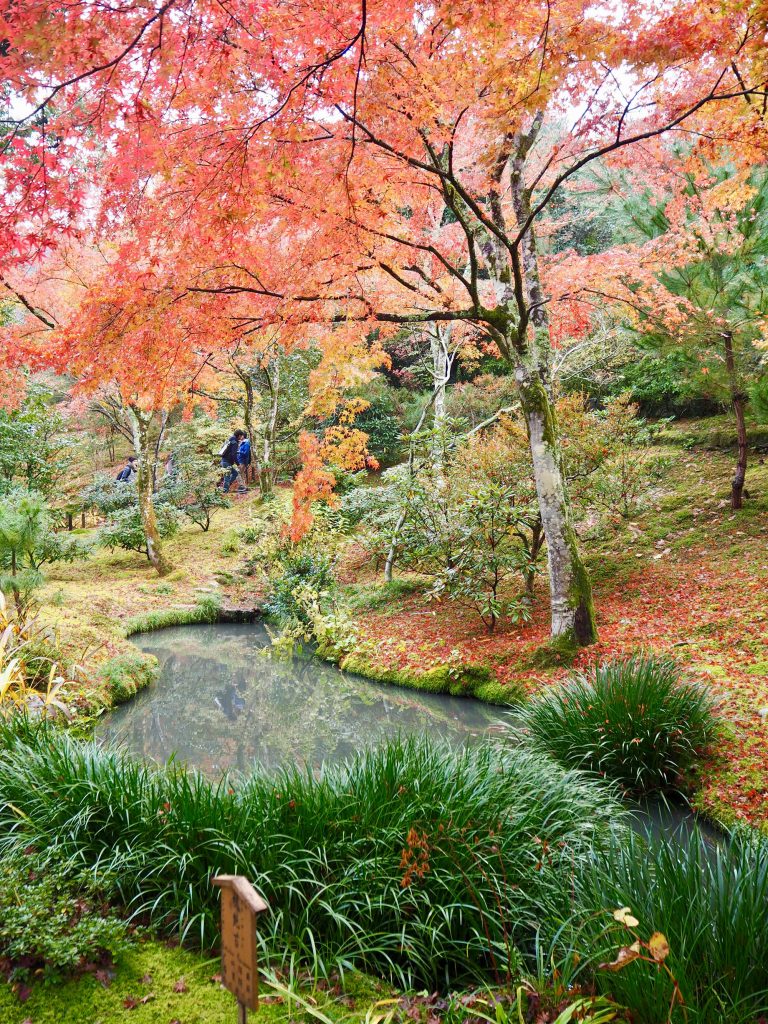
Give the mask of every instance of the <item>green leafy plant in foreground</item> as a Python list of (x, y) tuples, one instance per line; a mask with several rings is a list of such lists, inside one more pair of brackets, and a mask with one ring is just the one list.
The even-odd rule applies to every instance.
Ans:
[(271, 906), (259, 927), (267, 965), (302, 963), (319, 975), (356, 966), (402, 983), (444, 987), (470, 978), (507, 982), (520, 972), (520, 953), (534, 943), (537, 930), (570, 914), (574, 867), (605, 845), (623, 815), (602, 786), (531, 753), (485, 747), (456, 752), (426, 740), (393, 741), (339, 766), (327, 766), (318, 778), (296, 768), (213, 783), (181, 768), (154, 769), (53, 730), (18, 721), (0, 729), (0, 851), (33, 844), (52, 853), (115, 876), (120, 899), (132, 914), (208, 947), (217, 942), (218, 908), (212, 873), (241, 873), (251, 878)]
[(585, 769), (614, 780), (627, 790), (639, 794), (679, 788), (684, 777), (693, 766), (701, 750), (706, 747), (717, 731), (713, 701), (701, 687), (682, 680), (674, 660), (654, 654), (639, 654), (626, 659), (610, 661), (593, 669), (590, 675), (577, 674), (562, 686), (549, 688), (533, 700), (522, 712), (522, 721), (534, 746), (567, 766)]
[(35, 977), (54, 978), (70, 973), (89, 964), (113, 960), (130, 945), (128, 925), (112, 911), (104, 908), (104, 896), (112, 887), (111, 883), (100, 883), (80, 867), (60, 863), (52, 859), (46, 862), (33, 852), (18, 850), (12, 853), (5, 852), (0, 863), (0, 961), (11, 981), (25, 981)]
[[(685, 846), (677, 836), (649, 843), (634, 835), (595, 855), (587, 871), (580, 869), (576, 884), (576, 903), (581, 907), (566, 945), (584, 954), (578, 969), (592, 972), (599, 989), (630, 1008), (634, 1024), (686, 1024), (753, 1024), (768, 1013), (768, 930), (765, 926), (765, 909), (768, 904), (768, 839), (746, 828), (714, 846), (695, 830)], [(607, 907), (616, 908), (612, 916), (605, 913)]]

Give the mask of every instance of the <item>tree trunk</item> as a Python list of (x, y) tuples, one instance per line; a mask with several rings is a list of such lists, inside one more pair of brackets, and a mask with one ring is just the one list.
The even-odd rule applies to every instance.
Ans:
[(731, 483), (731, 507), (735, 510), (742, 509), (743, 503), (744, 489), (747, 465), (747, 435), (745, 419), (746, 396), (740, 387), (736, 371), (732, 334), (729, 330), (723, 334), (725, 353), (726, 367), (728, 375), (731, 400), (736, 422), (738, 452), (736, 469)]
[(152, 413), (147, 413), (134, 406), (129, 406), (127, 412), (131, 424), (134, 447), (138, 460), (138, 469), (136, 483), (141, 518), (146, 544), (148, 558), (160, 576), (164, 576), (173, 570), (173, 566), (164, 556), (153, 503), (153, 448), (150, 442), (148, 428)]
[[(253, 421), (254, 395), (253, 381), (250, 371), (246, 370), (244, 374), (241, 378), (244, 386), (245, 395), (244, 402), (244, 419), (245, 429), (253, 450), (253, 442), (254, 438)], [(254, 467), (251, 465), (245, 467), (244, 472), (246, 484), (251, 483), (253, 474)]]
[(264, 371), (270, 394), (270, 407), (264, 430), (262, 460), (259, 475), (261, 494), (265, 497), (272, 493), (275, 480), (274, 453), (279, 407), (280, 383), (279, 355), (275, 360), (271, 376), (267, 367)]
[[(153, 492), (157, 490), (157, 474), (160, 457), (160, 452), (165, 435), (168, 419), (168, 414), (164, 410), (160, 415), (160, 423), (159, 432), (154, 446), (153, 455), (151, 462), (151, 480)], [(147, 422), (148, 427), (151, 419), (151, 413), (150, 418)]]
[(547, 391), (538, 375), (519, 366), (516, 375), (528, 431), (534, 474), (543, 530), (546, 536), (551, 608), (551, 632), (553, 637), (569, 637), (580, 646), (593, 643), (597, 638), (590, 582), (578, 552), (577, 541), (570, 519), (565, 483), (561, 467), (559, 437), (554, 409)]
[(447, 346), (450, 335), (450, 326), (443, 327), (438, 324), (434, 324), (430, 332), (430, 348), (431, 352), (434, 395), (433, 418), (434, 437), (432, 446), (433, 464), (438, 471), (443, 470), (445, 441), (444, 432), (446, 421), (446, 392), (450, 367), (450, 363)]
[[(515, 373), (527, 427), (541, 520), (547, 544), (551, 611), (551, 634), (553, 638), (565, 637), (580, 645), (587, 645), (596, 641), (597, 635), (590, 580), (579, 555), (576, 535), (570, 520), (570, 509), (561, 462), (561, 443), (549, 384), (551, 379), (551, 344), (549, 318), (538, 265), (537, 245), (534, 231), (531, 225), (522, 238), (520, 248), (525, 290), (530, 321), (522, 338), (508, 348), (516, 352)], [(526, 156), (541, 127), (541, 120), (537, 115), (530, 133), (520, 139), (517, 154), (510, 168), (510, 191), (519, 227), (528, 221), (531, 211), (531, 190), (524, 185), (524, 165)]]

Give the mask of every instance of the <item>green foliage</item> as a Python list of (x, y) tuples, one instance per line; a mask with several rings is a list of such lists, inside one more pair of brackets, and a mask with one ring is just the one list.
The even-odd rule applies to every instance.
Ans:
[(758, 423), (763, 424), (768, 423), (768, 372), (757, 378), (752, 384), (749, 393), (751, 409)]
[[(431, 580), (430, 598), (439, 600), (445, 597), (471, 608), (491, 631), (503, 615), (514, 621), (528, 617), (529, 597), (521, 591), (530, 585), (540, 544), (533, 539), (540, 535), (528, 463), (519, 432), (501, 427), (484, 436), (480, 434), (448, 446), (446, 465), (433, 462), (430, 436), (413, 469), (404, 467), (390, 473), (391, 484), (386, 490), (380, 487), (372, 497), (380, 511), (368, 523), (372, 543), (383, 554), (395, 536), (399, 564)], [(366, 506), (358, 500), (356, 510)]]
[(13, 594), (17, 604), (24, 605), (28, 603), (32, 595), (45, 581), (41, 571), (42, 565), (59, 561), (72, 561), (84, 555), (85, 547), (74, 538), (55, 532), (51, 513), (42, 495), (18, 488), (5, 494), (0, 500), (0, 590), (6, 594)]
[(106, 685), (110, 704), (120, 704), (132, 698), (140, 690), (148, 686), (156, 679), (158, 672), (157, 659), (153, 656), (136, 651), (114, 656), (99, 666), (98, 675)]
[(473, 978), (510, 981), (520, 971), (518, 949), (530, 948), (543, 921), (562, 919), (570, 912), (573, 870), (603, 846), (623, 815), (603, 787), (531, 753), (487, 746), (455, 751), (426, 740), (394, 741), (316, 774), (295, 768), (214, 783), (175, 766), (162, 769), (131, 762), (121, 753), (74, 741), (71, 736), (18, 721), (0, 728), (0, 847), (8, 850), (33, 843), (111, 874), (125, 905), (157, 926), (209, 945), (216, 941), (218, 925), (217, 891), (209, 884), (213, 873), (241, 873), (250, 877), (270, 905), (258, 931), (268, 965), (304, 963), (319, 975), (355, 966), (410, 985), (446, 986)]
[(280, 620), (285, 622), (295, 619), (306, 625), (310, 625), (306, 610), (299, 598), (299, 591), (309, 585), (320, 596), (327, 592), (333, 584), (332, 562), (328, 556), (316, 551), (303, 550), (292, 545), (282, 549), (273, 565), (272, 588), (265, 610)]
[(678, 788), (702, 749), (706, 747), (717, 731), (712, 699), (698, 686), (681, 680), (678, 666), (669, 658), (652, 654), (639, 654), (629, 658), (611, 661), (596, 667), (589, 675), (577, 674), (564, 685), (546, 689), (525, 708), (521, 717), (534, 745), (567, 766), (586, 769), (614, 780), (630, 791), (640, 793)]
[(637, 415), (638, 408), (625, 393), (611, 399), (599, 410), (590, 409), (584, 395), (574, 394), (562, 398), (556, 407), (563, 438), (563, 466), (573, 503), (582, 515), (591, 510), (605, 512), (613, 519), (631, 517), (643, 503), (652, 484), (662, 478), (668, 467), (654, 452), (653, 443), (660, 428), (659, 424), (652, 425)]
[(403, 448), (403, 433), (411, 417), (408, 402), (414, 397), (412, 392), (387, 386), (383, 381), (376, 381), (361, 390), (361, 397), (369, 403), (368, 407), (356, 416), (354, 425), (368, 434), (368, 450), (383, 466), (391, 465), (400, 460)]
[(690, 378), (694, 369), (687, 352), (674, 350), (662, 354), (646, 353), (634, 358), (619, 369), (610, 382), (609, 393), (614, 396), (624, 393), (628, 394), (633, 402), (637, 403), (646, 415), (655, 416), (683, 415), (701, 411), (702, 404), (694, 399)]
[(64, 417), (55, 409), (55, 397), (48, 387), (36, 380), (29, 380), (26, 394), (17, 409), (0, 409), (0, 495), (20, 486), (50, 499), (56, 494), (64, 478), (71, 473), (71, 460), (79, 444), (72, 431), (68, 431)]
[[(107, 548), (121, 548), (147, 554), (147, 546), (135, 483), (119, 482), (104, 474), (98, 474), (91, 485), (81, 493), (85, 506), (94, 508), (106, 519), (98, 534), (98, 543)], [(179, 528), (179, 514), (172, 501), (174, 493), (167, 490), (155, 494), (152, 498), (160, 537), (166, 539), (175, 535)]]
[(11, 980), (28, 980), (41, 974), (45, 978), (61, 976), (91, 964), (115, 958), (130, 946), (127, 924), (111, 911), (103, 912), (104, 895), (112, 889), (113, 880), (105, 880), (101, 872), (90, 873), (52, 857), (45, 861), (35, 854), (17, 849), (12, 852), (6, 851), (0, 861), (0, 957), (10, 961), (9, 973)]
[(213, 517), (221, 509), (230, 507), (230, 501), (217, 485), (222, 472), (207, 446), (209, 440), (204, 432), (199, 429), (197, 420), (175, 426), (169, 434), (168, 442), (172, 455), (171, 470), (163, 477), (159, 491), (159, 500), (173, 505), (187, 518), (207, 533)]
[[(685, 846), (676, 838), (652, 841), (649, 847), (639, 836), (630, 836), (607, 852), (598, 852), (588, 870), (578, 872), (575, 897), (581, 906), (579, 934), (571, 941), (593, 968), (599, 963), (613, 961), (619, 947), (629, 947), (638, 936), (647, 941), (652, 932), (661, 932), (671, 948), (665, 963), (673, 977), (654, 962), (636, 959), (617, 971), (594, 971), (600, 990), (609, 993), (631, 1009), (634, 1024), (657, 1024), (668, 1019), (676, 979), (686, 1007), (676, 1006), (670, 1019), (675, 1024), (695, 1021), (699, 1024), (753, 1024), (768, 1012), (768, 930), (765, 926), (765, 908), (768, 901), (768, 840), (747, 829), (713, 847), (695, 832)], [(604, 911), (629, 907), (638, 927), (628, 928)]]

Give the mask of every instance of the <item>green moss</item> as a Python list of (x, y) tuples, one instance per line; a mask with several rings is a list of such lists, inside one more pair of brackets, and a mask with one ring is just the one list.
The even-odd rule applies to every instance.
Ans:
[(520, 704), (525, 698), (522, 688), (515, 684), (502, 684), (496, 681), (488, 667), (474, 664), (438, 665), (423, 672), (405, 668), (393, 669), (379, 666), (358, 655), (349, 654), (340, 659), (340, 667), (344, 670), (376, 681), (430, 693), (472, 697), (490, 703), (504, 705)]
[[(219, 971), (219, 961), (207, 959), (180, 949), (171, 949), (158, 943), (147, 943), (121, 958), (112, 981), (106, 987), (91, 975), (60, 985), (34, 985), (29, 999), (21, 1004), (8, 985), (0, 983), (0, 1020), (5, 1024), (23, 1024), (26, 1020), (39, 1024), (161, 1024), (168, 1024), (175, 1020), (188, 1024), (231, 1024), (238, 1016), (233, 996), (212, 979)], [(249, 1020), (266, 1024), (310, 1019), (296, 1003), (289, 1005), (263, 989), (262, 994), (266, 996), (258, 1012), (249, 1015)], [(358, 1013), (331, 1001), (320, 992), (313, 995), (325, 1015), (350, 1022), (365, 1017), (365, 1007)], [(363, 983), (360, 987), (360, 999), (369, 1002), (376, 996), (375, 986)], [(174, 988), (181, 978), (185, 991), (177, 992)], [(125, 1000), (138, 1002), (136, 1006), (128, 1009)]]
[(570, 631), (560, 636), (553, 638), (548, 641), (531, 654), (528, 662), (529, 668), (542, 669), (547, 669), (571, 665), (579, 651), (579, 645)]
[(140, 690), (146, 687), (156, 679), (159, 669), (157, 660), (154, 656), (136, 650), (110, 658), (99, 667), (98, 676), (106, 686), (109, 703), (113, 705), (122, 703), (132, 698)]

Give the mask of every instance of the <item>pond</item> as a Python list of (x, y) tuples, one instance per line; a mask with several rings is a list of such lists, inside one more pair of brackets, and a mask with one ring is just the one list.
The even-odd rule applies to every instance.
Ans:
[[(96, 738), (134, 754), (163, 764), (172, 758), (215, 778), (228, 770), (248, 771), (257, 762), (268, 769), (292, 763), (317, 769), (324, 760), (340, 761), (391, 736), (427, 733), (460, 744), (508, 736), (515, 720), (513, 711), (469, 699), (420, 692), (377, 683), (341, 671), (336, 666), (311, 657), (282, 658), (274, 654), (264, 623), (173, 627), (133, 638), (140, 650), (155, 655), (161, 667), (157, 682), (100, 720)], [(637, 828), (659, 835), (676, 835), (685, 843), (696, 821), (685, 805), (653, 802), (633, 806)], [(717, 842), (717, 834), (703, 825), (710, 842)]]
[(213, 777), (228, 769), (247, 770), (257, 761), (268, 768), (293, 763), (318, 767), (323, 760), (339, 760), (391, 736), (426, 732), (460, 743), (504, 728), (505, 709), (460, 698), (423, 693), (380, 684), (347, 673), (319, 659), (277, 657), (272, 653), (270, 637), (263, 623), (223, 625), (173, 627), (133, 638), (139, 648), (156, 656), (161, 668), (159, 681), (105, 717), (97, 729), (97, 736), (144, 758), (163, 763), (172, 757)]

